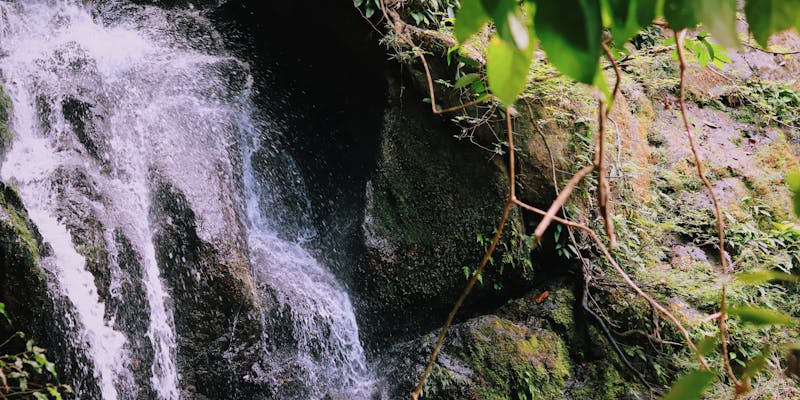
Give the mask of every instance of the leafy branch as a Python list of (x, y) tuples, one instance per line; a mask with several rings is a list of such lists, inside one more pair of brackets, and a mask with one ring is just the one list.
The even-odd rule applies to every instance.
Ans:
[[(24, 341), (26, 335), (21, 332), (16, 332), (0, 344), (0, 399), (4, 400), (17, 399), (28, 399), (45, 400), (50, 399), (61, 400), (64, 393), (71, 393), (72, 389), (67, 385), (50, 383), (50, 380), (58, 381), (58, 376), (54, 364), (47, 359), (44, 349), (35, 345), (33, 340)], [(0, 314), (10, 326), (12, 321), (5, 310), (5, 305), (0, 302)], [(21, 341), (25, 344), (20, 347)], [(10, 350), (11, 354), (5, 354)]]

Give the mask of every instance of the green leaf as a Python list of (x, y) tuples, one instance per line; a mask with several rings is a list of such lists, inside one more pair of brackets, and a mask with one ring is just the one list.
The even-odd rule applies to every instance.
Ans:
[(782, 325), (791, 326), (796, 324), (796, 320), (790, 316), (777, 311), (749, 306), (743, 306), (739, 307), (730, 307), (728, 311), (730, 315), (737, 317), (744, 323), (758, 327), (765, 327), (775, 325)]
[(494, 35), (491, 40), (487, 52), (487, 59), (486, 70), (489, 87), (493, 94), (505, 104), (510, 105), (514, 103), (526, 87), (528, 74), (533, 58), (533, 50), (521, 51), (515, 46), (500, 39), (498, 35)]
[(454, 33), (458, 42), (464, 42), (472, 36), (477, 33), (490, 21), (490, 17), (483, 5), (481, 0), (461, 0), (461, 7), (457, 13), (454, 25)]
[(703, 0), (701, 1), (694, 1), (696, 15), (699, 20), (722, 46), (729, 48), (737, 48), (741, 47), (738, 34), (736, 30), (737, 18), (736, 20), (737, 0)]
[(528, 33), (527, 21), (517, 0), (482, 0), (483, 7), (490, 16), (494, 22), (497, 35), (503, 40), (514, 45), (521, 50), (528, 50), (532, 43), (530, 34)]
[[(786, 176), (786, 183), (790, 190), (794, 192), (800, 192), (800, 171), (790, 171)], [(0, 306), (0, 312), (2, 309)]]
[(637, 11), (639, 0), (607, 0), (611, 10), (612, 16), (612, 22), (610, 28), (614, 45), (618, 48), (623, 48), (626, 42), (641, 30), (640, 17)]
[(578, 81), (589, 84), (593, 83), (598, 69), (603, 28), (599, 3), (595, 0), (564, 0), (560, 1), (546, 0), (538, 0), (535, 18), (536, 34), (540, 41), (542, 49), (547, 53), (547, 57), (558, 70)]
[(606, 77), (601, 68), (598, 64), (598, 70), (595, 76), (595, 80), (593, 84), (603, 95), (605, 99), (606, 103), (609, 108), (613, 107), (612, 100), (613, 96), (613, 92), (611, 88), (608, 84)]
[(715, 377), (715, 374), (709, 371), (704, 371), (699, 370), (690, 372), (678, 379), (667, 394), (660, 399), (663, 400), (689, 400), (700, 399), (701, 397)]
[(1, 315), (5, 318), (9, 325), (11, 324), (11, 322), (10, 318), (7, 313), (5, 309), (5, 305), (4, 303), (0, 303), (0, 315)]
[(745, 4), (745, 11), (750, 30), (753, 34), (756, 40), (761, 46), (766, 48), (768, 45), (769, 37), (774, 33), (788, 29), (798, 24), (800, 15), (800, 0), (747, 0)]
[(363, 0), (353, 0), (354, 5), (355, 7), (359, 7), (363, 4)]
[(793, 202), (795, 214), (800, 217), (800, 171), (790, 171), (786, 177), (786, 183), (789, 188), (793, 193)]
[(637, 21), (640, 27), (649, 26), (658, 15), (657, 6), (658, 0), (638, 0), (636, 11)]
[(742, 376), (746, 381), (755, 376), (766, 366), (767, 362), (767, 358), (763, 355), (758, 355), (750, 359), (745, 365), (744, 371)]
[(671, 29), (678, 30), (686, 28), (693, 28), (699, 23), (696, 12), (695, 7), (698, 0), (666, 0), (664, 4), (664, 16), (668, 22)]
[(416, 25), (420, 25), (423, 21), (424, 19), (424, 15), (421, 13), (411, 11), (413, 12), (409, 12), (409, 13), (412, 17), (414, 20)]
[(478, 73), (470, 73), (466, 74), (457, 80), (454, 85), (454, 88), (458, 89), (463, 88), (469, 85), (479, 79), (482, 76)]
[(793, 198), (794, 196), (793, 202), (795, 214), (800, 217), (800, 192), (795, 192)]
[(700, 340), (696, 344), (697, 350), (700, 355), (704, 356), (708, 354), (715, 349), (719, 341), (718, 336), (709, 335)]
[(714, 52), (714, 55), (715, 59), (720, 61), (723, 63), (731, 63), (732, 61), (730, 57), (729, 57), (727, 53), (727, 49), (721, 46), (714, 43), (710, 44)]
[(477, 80), (471, 84), (470, 85), (470, 90), (473, 94), (477, 95), (481, 95), (485, 93), (487, 89), (486, 88), (484, 84), (481, 80)]
[(57, 378), (57, 372), (55, 368), (55, 364), (51, 362), (47, 362), (45, 365), (45, 369), (55, 378)]
[(33, 395), (35, 399), (40, 400), (46, 400), (48, 399), (47, 395), (44, 394), (40, 392), (34, 392)]
[(753, 271), (740, 273), (735, 276), (738, 281), (744, 284), (751, 285), (759, 285), (771, 281), (780, 280), (778, 281), (796, 282), (800, 281), (800, 277), (794, 275), (772, 270), (757, 270)]
[(62, 395), (61, 394), (58, 390), (58, 388), (51, 385), (48, 385), (47, 389), (50, 395), (56, 400), (60, 400), (62, 399)]

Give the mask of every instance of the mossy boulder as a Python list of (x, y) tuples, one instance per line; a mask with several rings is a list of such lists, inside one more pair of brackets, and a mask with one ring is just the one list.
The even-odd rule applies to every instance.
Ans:
[[(363, 240), (366, 246), (366, 256), (353, 275), (362, 307), (373, 322), (368, 323), (376, 335), (415, 332), (423, 332), (441, 322), (466, 284), (469, 272), (477, 268), (500, 218), (507, 198), (508, 184), (503, 161), (472, 144), (453, 140), (454, 127), (430, 113), (415, 94), (402, 96), (395, 90), (390, 96), (380, 140), (377, 168), (366, 187), (366, 207), (363, 225)], [(506, 274), (499, 274), (499, 261), (496, 266), (488, 268), (483, 277), (483, 284), (476, 287), (466, 306), (469, 311), (478, 303), (498, 303), (507, 298), (514, 289), (526, 286), (532, 277), (530, 270), (506, 268)], [(523, 222), (518, 214), (512, 214), (506, 233), (514, 229), (524, 234)], [(494, 290), (493, 283), (502, 283), (504, 290)], [(399, 82), (391, 82), (389, 87), (398, 88)]]
[[(17, 192), (10, 186), (0, 183), (0, 269), (3, 279), (0, 279), (0, 302), (6, 303), (8, 312), (15, 317), (16, 322), (24, 327), (35, 326), (45, 315), (39, 314), (46, 311), (47, 307), (38, 307), (48, 305), (46, 272), (40, 267), (40, 252), (48, 252), (39, 234), (28, 217), (27, 213)], [(0, 329), (0, 336), (6, 338), (12, 332)], [(27, 312), (23, 312), (27, 308), (31, 309)], [(3, 323), (0, 327), (6, 327)]]
[[(472, 319), (452, 327), (438, 360), (424, 389), (422, 399), (454, 399), (497, 400), (526, 398), (543, 399), (563, 398), (566, 388), (566, 380), (570, 374), (569, 357), (563, 341), (555, 332), (542, 329), (533, 329), (494, 315), (489, 315)], [(389, 374), (395, 380), (390, 383), (393, 398), (401, 398), (412, 390), (425, 365), (436, 338), (434, 332), (420, 339), (398, 346), (400, 362), (395, 365), (396, 370)]]

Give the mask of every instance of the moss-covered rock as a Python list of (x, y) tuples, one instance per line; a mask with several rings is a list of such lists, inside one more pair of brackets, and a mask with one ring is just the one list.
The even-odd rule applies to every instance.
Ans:
[(12, 108), (12, 103), (10, 97), (5, 92), (4, 88), (0, 85), (0, 160), (6, 152), (13, 140), (13, 135), (10, 126), (10, 119)]
[[(415, 105), (415, 96), (402, 96), (394, 90), (390, 98), (381, 135), (377, 169), (367, 187), (367, 199), (363, 227), (366, 258), (354, 276), (358, 286), (356, 290), (367, 310), (371, 327), (380, 337), (388, 333), (423, 331), (442, 321), (466, 283), (470, 272), (476, 269), (501, 215), (507, 196), (507, 181), (503, 164), (497, 158), (473, 145), (454, 141), (452, 128), (431, 114), (424, 104)], [(499, 282), (508, 290), (525, 286), (532, 275), (520, 269), (506, 268), (506, 274), (499, 274), (500, 262), (493, 268), (489, 268), (467, 304), (467, 310), (480, 302), (495, 302), (508, 296), (507, 291), (494, 290), (493, 284)], [(507, 233), (514, 229), (525, 233), (519, 214), (512, 214)]]
[[(556, 333), (541, 329), (531, 329), (503, 318), (491, 315), (476, 318), (454, 326), (443, 347), (442, 354), (432, 370), (431, 376), (424, 389), (422, 399), (465, 399), (486, 400), (543, 398), (544, 399), (564, 398), (566, 379), (571, 374), (566, 346)], [(394, 373), (404, 378), (393, 382), (393, 398), (398, 398), (413, 389), (417, 373), (421, 373), (436, 337), (433, 333), (411, 343), (399, 345), (400, 352), (404, 354)]]

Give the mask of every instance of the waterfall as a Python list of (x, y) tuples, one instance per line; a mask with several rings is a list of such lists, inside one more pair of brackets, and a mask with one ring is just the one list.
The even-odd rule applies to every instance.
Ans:
[[(277, 187), (253, 169), (253, 154), (270, 146), (271, 131), (279, 128), (258, 119), (250, 97), (252, 80), (245, 64), (227, 54), (211, 24), (195, 11), (171, 11), (119, 2), (104, 2), (94, 9), (77, 0), (0, 1), (0, 68), (5, 90), (14, 103), (11, 123), (15, 138), (0, 168), (2, 180), (16, 185), (32, 219), (53, 251), (43, 255), (43, 265), (54, 278), (50, 284), (53, 295), (68, 299), (79, 326), (74, 327), (75, 346), (86, 354), (92, 365), (85, 366), (84, 378), (96, 385), (98, 393), (93, 395), (87, 385), (77, 385), (79, 398), (126, 399), (144, 398), (179, 399), (183, 389), (177, 353), (182, 332), (176, 331), (168, 285), (157, 262), (152, 215), (152, 172), (157, 171), (186, 196), (197, 219), (199, 238), (209, 243), (245, 238), (251, 274), (264, 296), (273, 296), (292, 327), (291, 351), (264, 354), (262, 364), (274, 369), (292, 368), (294, 378), (304, 386), (307, 398), (368, 398), (371, 383), (352, 305), (343, 285), (308, 251), (306, 238), (315, 236), (307, 214), (291, 216), (307, 228), (291, 238), (280, 233), (279, 205), (268, 200), (281, 192), (307, 205), (301, 176), (290, 157), (282, 155), (272, 168), (290, 174), (296, 187)], [(263, 325), (270, 325), (270, 313), (262, 309)], [(275, 371), (261, 371), (263, 382)], [(222, 193), (238, 187), (241, 194)], [(178, 24), (193, 25), (184, 32)], [(274, 340), (265, 334), (261, 342)]]
[[(278, 302), (289, 312), (293, 327), (294, 339), (297, 343), (289, 368), (299, 368), (302, 380), (310, 383), (311, 392), (307, 395), (312, 398), (322, 398), (326, 395), (336, 399), (369, 398), (373, 380), (368, 373), (364, 351), (359, 341), (358, 329), (352, 304), (345, 290), (332, 273), (300, 245), (316, 235), (310, 226), (302, 227), (301, 231), (288, 234), (296, 238), (294, 242), (285, 239), (273, 227), (275, 222), (269, 220), (264, 211), (276, 207), (275, 194), (258, 183), (271, 180), (263, 175), (258, 181), (252, 164), (257, 149), (270, 148), (259, 142), (259, 136), (252, 135), (243, 141), (244, 167), (243, 172), (247, 222), (247, 239), (255, 272), (255, 282), (263, 282), (276, 291)], [(281, 175), (286, 173), (293, 178), (295, 190), (291, 194), (300, 205), (309, 203), (303, 192), (295, 189), (303, 187), (304, 182), (292, 159), (283, 154), (273, 154), (272, 160), (278, 160)], [(267, 124), (264, 137), (270, 139), (278, 128)], [(301, 215), (295, 217), (303, 220), (311, 217)]]

